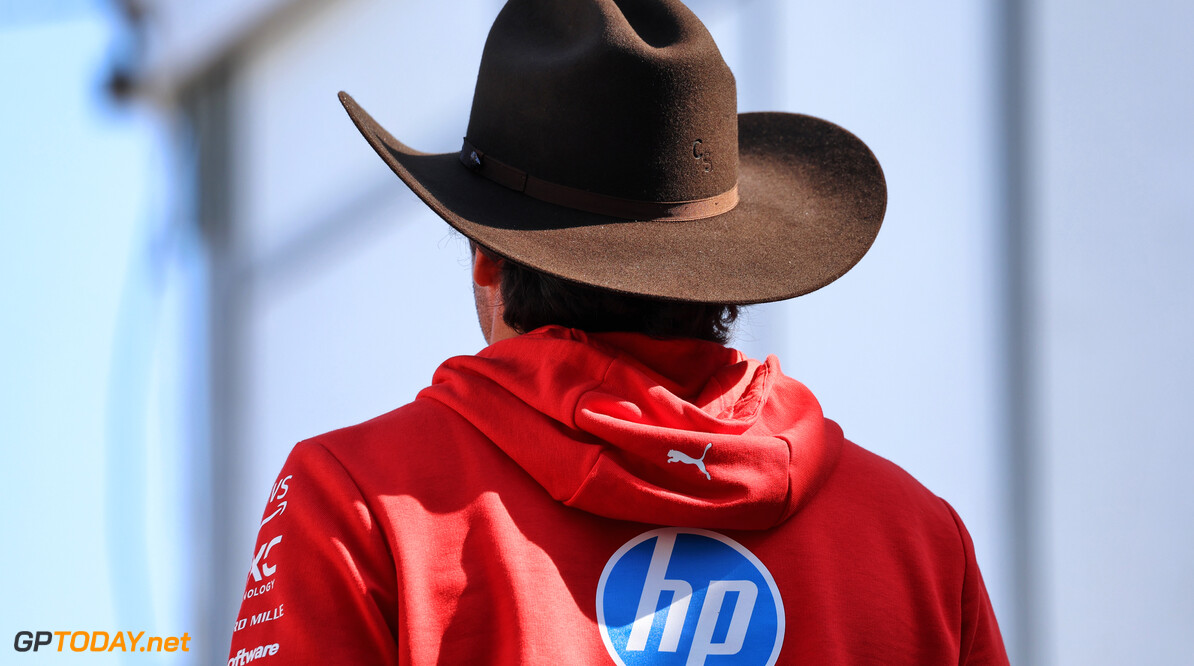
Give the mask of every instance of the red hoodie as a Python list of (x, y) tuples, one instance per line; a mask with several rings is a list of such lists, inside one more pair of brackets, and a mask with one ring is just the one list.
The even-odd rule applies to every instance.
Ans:
[(1006, 664), (1006, 656), (968, 534), (953, 510), (895, 465), (847, 442), (804, 385), (783, 375), (774, 356), (761, 363), (713, 343), (690, 340), (661, 341), (634, 334), (595, 334), (551, 326), (445, 362), (414, 402), (376, 419), (297, 444), (270, 494), (227, 664), (510, 664)]

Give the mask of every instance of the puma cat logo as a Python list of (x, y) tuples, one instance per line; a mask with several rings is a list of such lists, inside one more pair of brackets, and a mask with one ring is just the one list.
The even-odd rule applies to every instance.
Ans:
[(711, 476), (708, 472), (703, 461), (713, 443), (708, 443), (699, 459), (695, 459), (680, 451), (672, 449), (668, 451), (668, 463), (681, 462), (697, 466), (702, 473), (711, 481)]

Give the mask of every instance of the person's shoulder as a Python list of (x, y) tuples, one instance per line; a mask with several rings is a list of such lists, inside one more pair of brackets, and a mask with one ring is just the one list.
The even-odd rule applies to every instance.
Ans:
[(842, 464), (847, 465), (849, 471), (867, 475), (874, 484), (928, 497), (937, 497), (910, 473), (893, 461), (847, 439), (843, 441)]
[(946, 502), (899, 465), (888, 459), (846, 439), (835, 472), (828, 481), (825, 489), (838, 500), (858, 504), (872, 515), (884, 516), (898, 514), (901, 520), (932, 524), (952, 532), (958, 529), (954, 512)]
[(307, 441), (317, 442), (330, 450), (358, 447), (379, 441), (392, 442), (395, 437), (411, 438), (428, 431), (452, 426), (454, 420), (459, 419), (455, 412), (437, 401), (419, 398), (411, 402), (362, 422), (330, 431), (311, 438)]
[(347, 469), (353, 470), (404, 457), (414, 451), (424, 450), (429, 441), (442, 441), (470, 428), (454, 411), (435, 401), (420, 398), (395, 409), (362, 422), (323, 433), (301, 441), (295, 446), (292, 455), (300, 455), (309, 450), (320, 449), (338, 461)]

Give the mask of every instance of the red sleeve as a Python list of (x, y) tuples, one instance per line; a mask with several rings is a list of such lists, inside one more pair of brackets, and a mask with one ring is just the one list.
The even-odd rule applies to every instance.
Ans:
[(262, 521), (229, 654), (228, 666), (252, 664), (320, 664), (353, 663), (390, 664), (398, 662), (395, 568), (387, 543), (360, 491), (340, 462), (322, 445), (307, 440), (295, 446), (274, 485)]
[(966, 560), (961, 603), (962, 619), (959, 665), (967, 666), (1008, 665), (1009, 661), (995, 615), (977, 562), (971, 537), (960, 518), (951, 506), (946, 503), (961, 538)]

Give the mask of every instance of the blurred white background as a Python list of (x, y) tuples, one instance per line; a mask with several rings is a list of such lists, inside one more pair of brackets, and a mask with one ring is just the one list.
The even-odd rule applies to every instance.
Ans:
[[(220, 663), (226, 651), (265, 494), (294, 442), (389, 410), (411, 399), (443, 358), (480, 349), (463, 242), (409, 193), (360, 138), (334, 97), (346, 89), (398, 137), (420, 149), (444, 153), (460, 147), (483, 40), (501, 1), (312, 0), (0, 0), (0, 317), (0, 490), (0, 639), (22, 630), (124, 630), (193, 637), (191, 653), (126, 656), (126, 663)], [(1194, 5), (1183, 0), (836, 1), (692, 0), (738, 78), (740, 110), (787, 110), (827, 117), (862, 137), (883, 163), (891, 196), (886, 223), (870, 255), (842, 280), (801, 300), (750, 309), (734, 343), (754, 355), (777, 354), (855, 441), (899, 463), (955, 506), (971, 530), (1014, 663), (1082, 665), (1188, 662), (1185, 634), (1194, 622), (1194, 549), (1193, 354), (1194, 150)], [(121, 663), (117, 655), (87, 654), (88, 663)]]

